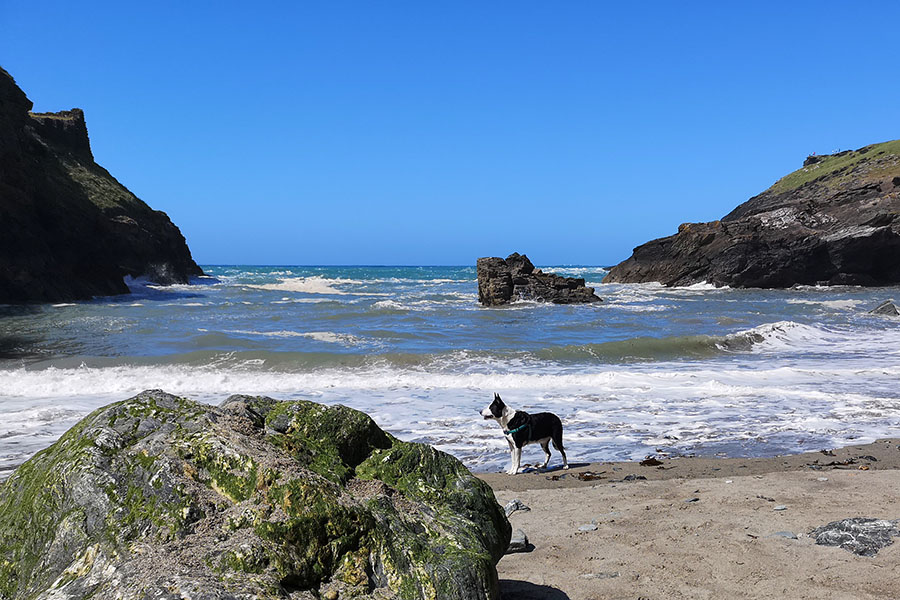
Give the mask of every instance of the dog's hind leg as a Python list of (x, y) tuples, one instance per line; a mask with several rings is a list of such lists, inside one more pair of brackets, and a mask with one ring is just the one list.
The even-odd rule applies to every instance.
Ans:
[(541, 468), (546, 468), (551, 458), (551, 454), (549, 448), (550, 438), (548, 438), (540, 441), (541, 446), (546, 456), (544, 463), (541, 466)]
[[(563, 468), (568, 469), (567, 457), (562, 443), (562, 430), (561, 425), (558, 430), (554, 431), (552, 437), (553, 446), (559, 451), (562, 457), (563, 461)], [(548, 461), (549, 459), (549, 452), (548, 454)]]

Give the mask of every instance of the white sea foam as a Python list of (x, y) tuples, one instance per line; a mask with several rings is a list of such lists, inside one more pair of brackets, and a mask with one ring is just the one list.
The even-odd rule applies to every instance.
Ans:
[[(279, 300), (270, 301), (270, 304), (314, 304), (335, 302), (335, 300), (328, 298), (296, 298), (284, 297)], [(248, 302), (244, 304), (252, 304)]]
[(753, 351), (773, 354), (789, 352), (798, 352), (830, 356), (853, 355), (865, 356), (870, 355), (890, 356), (900, 354), (900, 329), (855, 331), (838, 328), (815, 327), (790, 321), (781, 321), (760, 326), (728, 336), (729, 340), (745, 339), (754, 343)]
[(787, 303), (792, 304), (800, 304), (818, 306), (838, 310), (851, 310), (855, 309), (864, 303), (860, 300), (845, 299), (841, 300), (819, 300), (797, 299), (787, 299)]
[(345, 295), (349, 293), (333, 286), (350, 282), (346, 280), (342, 280), (328, 279), (316, 276), (317, 277), (297, 277), (282, 279), (276, 283), (249, 285), (247, 287), (265, 290), (276, 291), (296, 292), (314, 294)]
[(406, 307), (402, 303), (395, 300), (390, 299), (388, 300), (382, 300), (375, 302), (372, 306), (377, 309), (390, 310), (406, 310)]
[(678, 286), (667, 288), (671, 290), (682, 291), (700, 291), (723, 290), (727, 290), (732, 289), (728, 286), (719, 286), (708, 282), (704, 281), (686, 286)]
[(348, 334), (343, 334), (326, 331), (303, 332), (287, 330), (266, 331), (248, 330), (224, 330), (223, 333), (231, 333), (243, 335), (256, 336), (275, 338), (290, 338), (301, 337), (323, 342), (334, 343), (350, 346), (357, 345), (363, 342), (362, 338)]
[[(678, 449), (729, 441), (776, 439), (783, 435), (825, 443), (891, 435), (900, 421), (900, 394), (894, 389), (900, 366), (887, 362), (873, 367), (870, 360), (810, 362), (806, 367), (764, 365), (749, 369), (727, 363), (611, 369), (593, 372), (535, 371), (455, 372), (379, 367), (288, 373), (265, 370), (258, 359), (236, 366), (233, 362), (205, 367), (174, 366), (0, 370), (0, 389), (4, 389), (4, 407), (19, 407), (0, 428), (0, 439), (43, 431), (59, 435), (75, 418), (102, 404), (130, 396), (144, 389), (158, 388), (216, 404), (232, 393), (260, 393), (283, 399), (306, 398), (328, 403), (343, 403), (368, 412), (384, 427), (405, 439), (420, 439), (454, 452), (476, 468), (494, 467), (504, 462), (504, 441), (479, 420), (472, 417), (497, 390), (513, 405), (529, 411), (552, 410), (565, 418), (572, 460), (639, 456), (650, 447), (665, 443)], [(55, 415), (47, 410), (64, 400), (66, 411)], [(484, 441), (495, 451), (485, 454)]]
[(457, 296), (446, 295), (449, 297), (438, 300), (417, 300), (409, 299), (404, 301), (400, 301), (391, 299), (377, 301), (372, 306), (377, 309), (387, 310), (408, 311), (430, 311), (454, 305), (458, 307), (463, 306), (477, 307), (475, 300), (471, 295), (461, 294)]
[(547, 267), (540, 267), (544, 273), (553, 273), (573, 277), (580, 277), (589, 274), (598, 274), (601, 278), (606, 275), (609, 271), (601, 267), (578, 267), (556, 266), (551, 266)]

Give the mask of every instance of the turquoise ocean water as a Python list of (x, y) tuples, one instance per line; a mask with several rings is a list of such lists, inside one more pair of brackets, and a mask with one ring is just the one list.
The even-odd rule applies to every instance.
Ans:
[[(900, 320), (866, 314), (883, 299), (900, 298), (900, 288), (804, 288), (778, 291), (719, 289), (704, 285), (671, 289), (654, 284), (600, 285), (604, 268), (540, 265), (544, 270), (585, 278), (606, 301), (593, 305), (565, 306), (523, 303), (490, 310), (478, 305), (474, 267), (281, 267), (205, 266), (208, 275), (189, 285), (164, 288), (132, 282), (133, 295), (77, 303), (0, 309), (0, 477), (50, 443), (92, 409), (152, 387), (215, 404), (234, 392), (344, 404), (368, 412), (382, 427), (405, 440), (428, 442), (460, 458), (473, 470), (500, 470), (509, 458), (498, 427), (477, 415), (497, 391), (514, 408), (555, 411), (565, 422), (565, 439), (571, 461), (637, 458), (656, 452), (764, 456), (810, 450), (900, 434)], [(536, 445), (525, 451), (524, 461), (537, 461), (543, 455)]]

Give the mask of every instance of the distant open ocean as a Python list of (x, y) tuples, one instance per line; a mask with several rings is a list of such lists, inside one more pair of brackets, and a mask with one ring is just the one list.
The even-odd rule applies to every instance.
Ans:
[[(478, 306), (474, 267), (286, 267), (206, 266), (209, 275), (188, 286), (156, 287), (133, 283), (133, 295), (69, 304), (0, 308), (0, 478), (97, 407), (154, 387), (216, 405), (234, 392), (346, 405), (369, 413), (380, 426), (403, 440), (429, 443), (457, 457), (474, 470), (501, 470), (508, 461), (507, 446), (496, 424), (482, 420), (478, 413), (497, 391), (514, 408), (554, 411), (564, 420), (567, 451), (571, 462), (642, 458), (659, 450), (675, 454), (764, 456), (813, 450), (900, 435), (900, 320), (866, 314), (885, 299), (900, 298), (900, 288), (812, 287), (781, 291), (718, 289), (706, 285), (669, 289), (656, 284), (600, 285), (604, 268), (539, 265), (546, 271), (585, 278), (605, 300), (601, 304), (564, 306), (523, 302), (492, 310)], [(527, 448), (522, 461), (534, 462), (543, 456), (538, 446)]]

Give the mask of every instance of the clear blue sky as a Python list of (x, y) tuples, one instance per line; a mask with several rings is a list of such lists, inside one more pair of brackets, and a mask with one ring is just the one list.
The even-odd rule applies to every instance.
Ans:
[(803, 157), (900, 137), (900, 51), (897, 44), (900, 5), (897, 1), (845, 2), (470, 2), (41, 2), (0, 1), (0, 61), (41, 111), (84, 108), (96, 160), (151, 206), (166, 211), (184, 233), (198, 263), (293, 264), (474, 264), (476, 256), (526, 252), (537, 264), (611, 264), (626, 258), (636, 244), (675, 232), (680, 222), (714, 220), (800, 165)]

